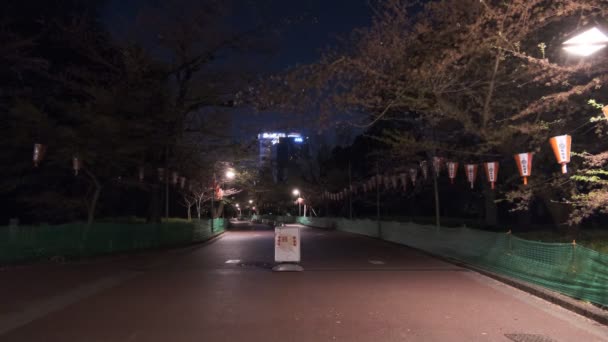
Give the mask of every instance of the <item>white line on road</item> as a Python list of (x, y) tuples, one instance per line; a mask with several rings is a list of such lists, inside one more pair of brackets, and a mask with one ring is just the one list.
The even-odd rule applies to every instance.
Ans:
[(376, 265), (384, 265), (385, 263), (384, 261), (378, 260), (368, 260), (369, 263)]

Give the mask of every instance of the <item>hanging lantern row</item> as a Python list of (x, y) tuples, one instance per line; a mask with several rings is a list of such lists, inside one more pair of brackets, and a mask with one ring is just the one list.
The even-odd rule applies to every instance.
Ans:
[(485, 164), (484, 162), (484, 167), (487, 179), (491, 184), (491, 189), (495, 190), (495, 184), (497, 180), (498, 174), (499, 163), (497, 162), (486, 162)]
[(409, 171), (410, 177), (413, 185), (414, 184), (415, 186), (417, 178), (418, 170), (414, 168), (411, 168)]
[(561, 135), (563, 136), (558, 136), (550, 138), (550, 143), (552, 147), (557, 161), (562, 167), (562, 173), (565, 174), (567, 173), (567, 165), (570, 161), (571, 147), (571, 136), (567, 135)]
[[(412, 184), (416, 185), (418, 172), (418, 168), (410, 168), (408, 173), (400, 173), (399, 175), (383, 176), (378, 175), (361, 184), (364, 193), (378, 186), (382, 186), (382, 180), (384, 180), (384, 189), (392, 188), (396, 190), (399, 180), (403, 191), (407, 191), (408, 175)], [(571, 153), (571, 136), (567, 135), (551, 137), (549, 140), (557, 161), (561, 166), (561, 170), (563, 174), (567, 173), (567, 165), (570, 161)], [(525, 152), (514, 155), (518, 170), (524, 185), (528, 185), (528, 179), (532, 174), (532, 168), (533, 152)], [(498, 177), (499, 163), (495, 161), (483, 163), (484, 170), (488, 181), (494, 190)], [(467, 181), (473, 190), (476, 179), (478, 170), (478, 164), (465, 164), (464, 168)], [(448, 173), (448, 177), (453, 185), (458, 172), (458, 162), (448, 161), (445, 163)], [(337, 200), (345, 198), (349, 193), (348, 189), (345, 189), (339, 193), (333, 194), (328, 192), (324, 193), (323, 198)], [(433, 157), (432, 164), (435, 176), (439, 176), (443, 160), (441, 157)], [(428, 173), (427, 162), (424, 161), (419, 164), (423, 177), (426, 181)], [(350, 189), (350, 193), (356, 194), (357, 185), (351, 185)]]
[(530, 152), (526, 153), (519, 153), (514, 156), (520, 175), (523, 179), (523, 184), (526, 185), (528, 184), (527, 180), (530, 175), (531, 177), (532, 171), (532, 163), (533, 153)]
[(81, 161), (78, 156), (73, 156), (72, 161), (73, 169), (76, 177), (78, 175), (79, 169), (80, 171), (82, 164), (81, 166)]
[(33, 159), (34, 167), (38, 167), (39, 163), (44, 159), (44, 157), (46, 150), (46, 146), (42, 144), (34, 144)]
[(447, 162), (448, 176), (452, 185), (453, 184), (456, 177), (458, 169), (458, 163), (456, 162)]
[[(34, 144), (33, 155), (32, 159), (33, 161), (34, 167), (38, 167), (44, 159), (47, 149), (46, 145), (38, 143)], [(179, 185), (182, 190), (186, 187), (186, 178), (173, 171), (171, 174), (171, 181), (173, 185)], [(82, 159), (77, 155), (72, 156), (72, 167), (75, 176), (78, 176), (79, 172), (82, 168)], [(165, 168), (158, 168), (157, 171), (159, 182), (165, 181)], [(138, 178), (140, 182), (143, 182), (145, 175), (145, 170), (143, 166), (139, 166), (138, 169)], [(188, 188), (191, 192), (192, 188), (192, 184), (189, 184)]]
[(423, 178), (426, 181), (428, 178), (428, 165), (427, 161), (422, 161), (420, 164), (420, 168), (422, 172)]

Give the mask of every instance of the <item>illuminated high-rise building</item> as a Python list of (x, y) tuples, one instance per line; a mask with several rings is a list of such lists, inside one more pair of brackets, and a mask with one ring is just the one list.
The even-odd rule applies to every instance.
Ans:
[(264, 132), (258, 134), (259, 148), (259, 164), (260, 168), (271, 168), (275, 182), (283, 182), (287, 180), (289, 172), (290, 166), (296, 164), (299, 159), (308, 154), (308, 138), (299, 133), (291, 132), (292, 133), (276, 132)]

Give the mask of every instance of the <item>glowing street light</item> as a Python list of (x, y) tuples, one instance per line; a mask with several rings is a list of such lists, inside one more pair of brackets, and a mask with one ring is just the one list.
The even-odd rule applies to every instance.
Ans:
[(297, 188), (292, 191), (292, 194), (297, 197), (297, 199), (296, 201), (298, 205), (298, 216), (301, 216), (301, 204), (305, 201), (300, 196), (301, 193)]
[(226, 170), (225, 177), (228, 179), (234, 179), (236, 175), (234, 171), (232, 170), (228, 170), (227, 172)]
[(584, 32), (583, 32), (564, 42), (564, 50), (572, 54), (584, 57), (588, 56), (604, 48), (608, 45), (608, 37), (596, 27), (594, 27)]
[(250, 200), (248, 201), (250, 205), (251, 204), (253, 203), (253, 200)]

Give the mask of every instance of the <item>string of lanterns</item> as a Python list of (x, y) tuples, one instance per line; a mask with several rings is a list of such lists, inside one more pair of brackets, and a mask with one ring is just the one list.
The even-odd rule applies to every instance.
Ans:
[[(392, 188), (396, 190), (400, 182), (403, 191), (407, 191), (408, 182), (415, 186), (418, 178), (418, 168), (410, 168), (407, 173), (401, 173), (398, 175), (384, 176), (378, 175), (359, 185), (351, 185), (349, 189), (346, 188), (339, 192), (332, 192), (326, 191), (322, 194), (322, 198), (337, 201), (346, 199), (349, 192), (356, 195), (360, 186), (364, 193), (381, 186), (387, 189)], [(571, 143), (572, 139), (570, 135), (561, 135), (550, 138), (549, 141), (558, 164), (561, 165), (561, 170), (563, 174), (567, 174), (567, 165), (570, 161), (571, 151)], [(532, 168), (533, 152), (525, 152), (514, 155), (519, 174), (522, 179), (524, 186), (528, 184), (528, 179), (532, 174)], [(442, 165), (445, 164), (451, 184), (453, 185), (457, 176), (459, 163), (454, 161), (446, 161), (442, 158), (436, 156), (432, 158), (432, 168), (436, 177), (439, 177)], [(495, 189), (495, 185), (498, 180), (499, 163), (496, 161), (484, 162), (483, 165), (487, 181), (491, 184), (491, 189)], [(473, 190), (478, 172), (478, 164), (465, 164), (464, 168), (466, 179)], [(427, 180), (429, 171), (427, 161), (422, 161), (419, 168), (422, 172), (423, 179)]]
[[(175, 186), (179, 185), (180, 189), (186, 189), (187, 178), (183, 176), (180, 176), (178, 172), (174, 171), (171, 172), (171, 177), (166, 179), (165, 176), (165, 168), (157, 168), (158, 181), (162, 183), (165, 179)], [(38, 167), (44, 159), (48, 148), (43, 144), (37, 143), (34, 145), (32, 161), (33, 160), (34, 167)], [(72, 167), (75, 176), (78, 176), (79, 172), (82, 168), (82, 159), (77, 155), (72, 156)], [(138, 180), (143, 183), (145, 176), (145, 168), (141, 165), (138, 169)], [(193, 186), (192, 182), (188, 182), (188, 190), (191, 191)]]

